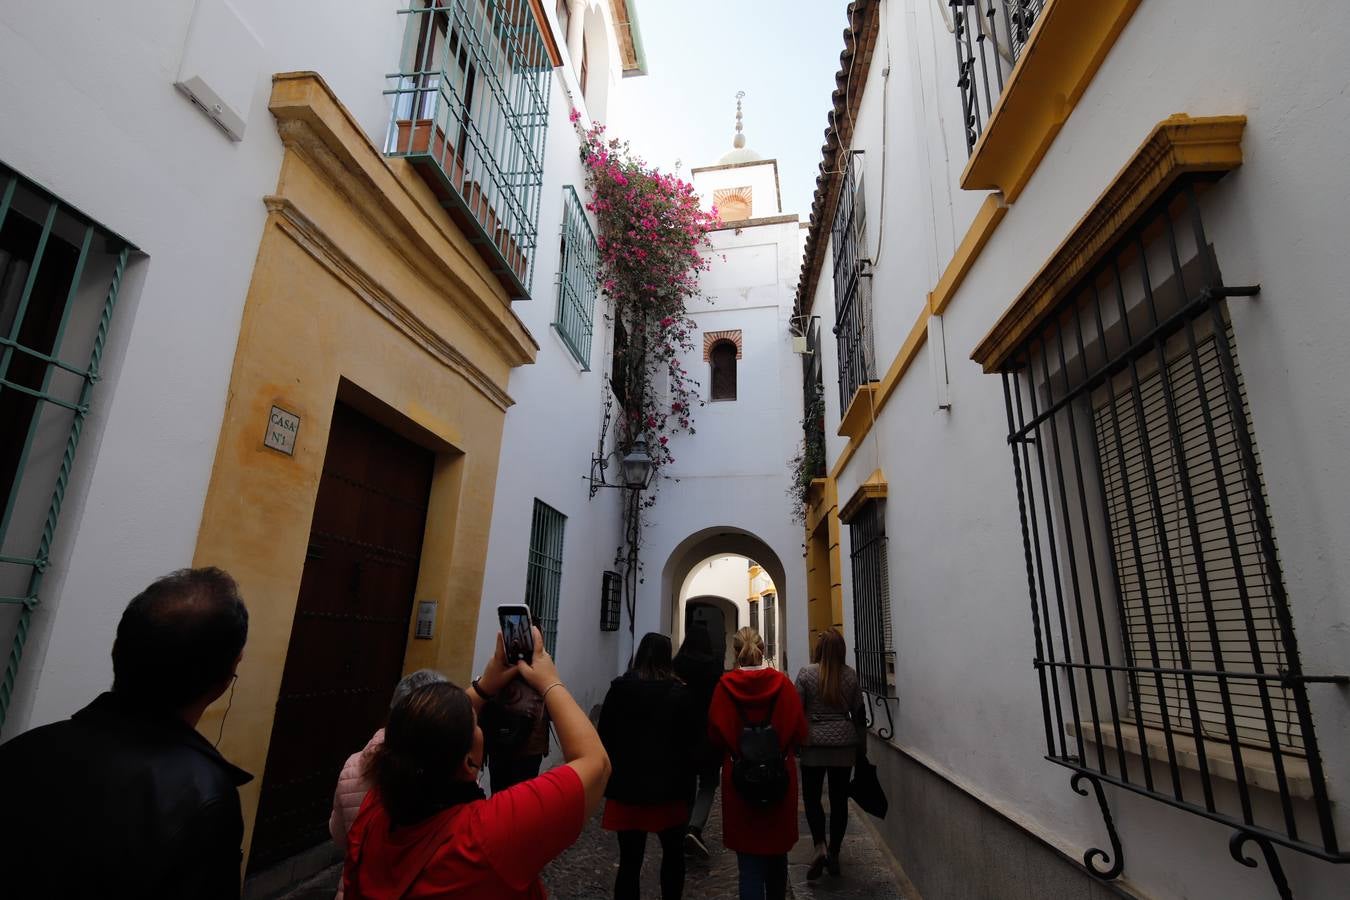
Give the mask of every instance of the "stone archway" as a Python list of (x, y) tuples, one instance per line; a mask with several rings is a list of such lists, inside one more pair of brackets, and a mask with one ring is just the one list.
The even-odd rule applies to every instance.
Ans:
[[(682, 593), (692, 572), (702, 563), (716, 557), (741, 556), (757, 562), (772, 581), (777, 594), (779, 610), (788, 610), (787, 599), (795, 585), (790, 582), (781, 559), (768, 543), (749, 531), (731, 526), (714, 526), (697, 531), (678, 543), (668, 556), (661, 570), (660, 591), (661, 610), (659, 620), (677, 642), (682, 638), (684, 624), (680, 601)], [(789, 665), (786, 641), (778, 656), (778, 665), (787, 672)], [(780, 625), (786, 626), (785, 613), (780, 613)], [(737, 607), (746, 605), (743, 598), (730, 598), (741, 601)], [(747, 618), (740, 624), (749, 624)]]

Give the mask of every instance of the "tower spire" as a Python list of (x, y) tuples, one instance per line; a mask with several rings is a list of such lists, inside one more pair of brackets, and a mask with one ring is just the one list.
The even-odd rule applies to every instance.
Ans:
[(737, 104), (736, 119), (736, 132), (733, 142), (733, 147), (737, 149), (744, 148), (746, 141), (743, 131), (743, 123), (742, 100), (745, 95), (745, 91), (738, 91), (736, 95)]

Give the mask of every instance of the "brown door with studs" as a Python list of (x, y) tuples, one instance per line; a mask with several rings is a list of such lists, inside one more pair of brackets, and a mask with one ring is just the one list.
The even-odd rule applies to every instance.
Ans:
[(249, 868), (255, 872), (328, 840), (327, 824), (337, 775), (348, 755), (361, 749), (385, 720), (392, 690), (401, 676), (413, 602), (433, 466), (434, 454), (339, 403), (335, 408), (261, 790)]

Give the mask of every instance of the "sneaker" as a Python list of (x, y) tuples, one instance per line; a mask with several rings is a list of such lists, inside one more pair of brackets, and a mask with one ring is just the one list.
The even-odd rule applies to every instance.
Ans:
[(702, 841), (701, 834), (693, 830), (686, 833), (684, 843), (686, 851), (691, 854), (705, 860), (710, 857), (710, 853), (705, 843)]

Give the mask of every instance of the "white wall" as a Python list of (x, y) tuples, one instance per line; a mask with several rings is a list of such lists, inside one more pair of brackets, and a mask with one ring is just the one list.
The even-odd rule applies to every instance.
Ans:
[[(1350, 463), (1343, 449), (1350, 444), (1350, 363), (1342, 349), (1350, 334), (1344, 299), (1349, 265), (1342, 250), (1350, 178), (1341, 162), (1350, 132), (1345, 68), (1335, 49), (1350, 37), (1350, 28), (1329, 3), (1306, 2), (1278, 7), (1247, 0), (1228, 5), (1220, 18), (1185, 0), (1158, 0), (1140, 5), (1027, 187), (976, 262), (944, 317), (952, 410), (937, 411), (929, 345), (922, 350), (837, 486), (842, 500), (879, 465), (891, 483), (886, 528), (899, 695), (896, 744), (1078, 859), (1087, 846), (1103, 846), (1103, 827), (1094, 803), (1069, 791), (1068, 771), (1046, 762), (1019, 522), (1000, 379), (983, 373), (966, 357), (1158, 121), (1173, 113), (1248, 115), (1243, 167), (1223, 180), (1206, 201), (1206, 223), (1227, 283), (1261, 282), (1261, 297), (1229, 303), (1304, 667), (1308, 672), (1343, 672), (1350, 655), (1350, 562)], [(857, 123), (855, 147), (864, 150), (870, 241), (881, 248), (874, 281), (877, 356), (882, 372), (893, 358), (984, 195), (956, 185), (965, 160), (951, 38), (934, 3), (884, 3), (882, 31)], [(1266, 873), (1237, 866), (1226, 853), (1229, 829), (1154, 801), (1107, 789), (1125, 847), (1126, 877), (1148, 896), (1216, 898), (1266, 895), (1271, 889)], [(1334, 799), (1344, 809), (1350, 777), (1350, 705), (1343, 690), (1311, 686), (1315, 720)], [(1297, 896), (1341, 896), (1346, 890), (1343, 870), (1292, 852), (1280, 851)], [(834, 347), (826, 347), (827, 421), (832, 432), (838, 421)], [(826, 316), (833, 305), (826, 271), (812, 311)], [(851, 597), (848, 528), (843, 535), (845, 597)], [(845, 599), (845, 620), (852, 635), (852, 602)], [(844, 441), (830, 437), (831, 460)], [(1350, 834), (1340, 813), (1342, 844)]]
[[(750, 580), (748, 576), (749, 561), (746, 557), (733, 555), (710, 558), (692, 569), (687, 576), (679, 593), (681, 605), (690, 598), (702, 596), (714, 596), (726, 598), (734, 604), (743, 620), (748, 622), (748, 599), (750, 592)], [(683, 611), (676, 620), (677, 644), (683, 639)]]
[(701, 206), (704, 210), (711, 210), (715, 191), (721, 189), (750, 188), (751, 213), (749, 218), (760, 218), (782, 214), (777, 162), (770, 159), (759, 163), (697, 168), (692, 171), (693, 183), (700, 196)]
[(234, 7), (262, 42), (265, 60), (256, 70), (244, 141), (232, 143), (174, 87), (193, 4), (130, 0), (116, 5), (18, 3), (0, 9), (0, 159), (138, 246), (146, 255), (130, 265), (67, 499), (52, 561), (30, 635), (4, 735), (68, 715), (110, 683), (112, 630), (126, 602), (154, 577), (190, 563), (214, 453), (242, 309), (265, 216), (262, 198), (275, 187), (283, 149), (266, 106), (273, 72), (314, 69), (322, 74), (373, 140), (382, 143), (387, 122), (384, 76), (397, 59), (403, 24), (395, 0), (371, 3), (346, 0), (321, 17), (302, 5), (233, 0)]
[[(626, 631), (600, 631), (602, 572), (615, 569), (615, 553), (621, 542), (621, 491), (605, 487), (590, 497), (591, 459), (599, 445), (612, 343), (609, 304), (603, 296), (597, 297), (593, 316), (594, 330), (587, 371), (573, 356), (555, 329), (561, 224), (564, 210), (564, 185), (572, 185), (584, 205), (588, 200), (576, 131), (567, 119), (578, 91), (569, 66), (555, 71), (550, 109), (532, 299), (512, 307), (541, 346), (535, 365), (513, 369), (507, 391), (515, 402), (506, 415), (475, 653), (475, 671), (481, 671), (494, 649), (497, 630), (496, 604), (524, 602), (533, 501), (537, 498), (566, 516), (556, 661), (575, 698), (586, 710), (603, 699), (605, 690), (627, 656)], [(592, 41), (588, 80), (593, 101), (597, 84), (608, 84), (608, 102), (619, 103), (618, 49), (607, 55), (614, 72), (598, 67), (603, 58)], [(611, 28), (607, 4), (596, 5), (586, 15), (591, 28)], [(619, 460), (611, 459), (607, 479), (614, 482)], [(613, 451), (612, 423), (603, 450)]]
[[(638, 631), (668, 629), (674, 597), (662, 597), (662, 572), (685, 539), (707, 529), (754, 535), (787, 571), (786, 583), (777, 584), (788, 628), (781, 643), (791, 664), (806, 660), (806, 596), (798, 562), (802, 554), (801, 530), (790, 521), (788, 461), (797, 448), (801, 410), (801, 362), (792, 350), (787, 326), (800, 263), (799, 227), (795, 221), (712, 232), (712, 269), (702, 279), (706, 299), (690, 303), (698, 347), (682, 361), (691, 372), (700, 373), (706, 398), (708, 365), (702, 360), (701, 332), (741, 329), (744, 355), (738, 362), (737, 400), (710, 402), (695, 411), (696, 434), (676, 436), (671, 442), (674, 461), (659, 484), (658, 502), (648, 515), (644, 539), (645, 583), (639, 590)], [(773, 564), (758, 553), (750, 554), (770, 570)], [(676, 592), (687, 572), (673, 573)]]
[[(115, 624), (127, 600), (156, 576), (191, 563), (245, 299), (266, 211), (261, 199), (275, 189), (283, 150), (267, 106), (273, 72), (311, 69), (322, 75), (376, 145), (383, 145), (389, 119), (385, 76), (397, 64), (407, 18), (401, 0), (332, 2), (319, 17), (306, 5), (229, 0), (263, 45), (243, 142), (231, 142), (173, 86), (194, 4), (132, 0), (117, 6), (12, 4), (0, 8), (0, 122), (0, 159), (132, 242), (147, 254), (130, 264), (57, 537), (56, 552), (30, 634), (4, 736), (68, 715), (111, 682), (110, 651)], [(552, 330), (563, 183), (582, 185), (576, 138), (567, 117), (576, 79), (565, 67), (554, 72), (532, 301), (514, 306), (542, 347), (537, 366), (516, 372), (508, 389), (517, 403), (507, 417), (499, 494), (488, 566), (479, 650), (495, 625), (493, 605), (521, 600), (531, 498), (537, 495), (569, 516), (560, 647), (562, 671), (588, 686), (608, 680), (612, 666), (581, 648), (599, 626), (600, 571), (611, 568), (619, 521), (613, 490), (587, 501), (585, 477), (600, 425), (600, 372), (609, 347), (603, 308), (597, 308), (591, 374), (581, 373)], [(592, 13), (606, 30), (609, 61), (619, 66), (608, 4), (596, 3)], [(593, 57), (589, 77), (598, 85), (622, 84)], [(6, 650), (11, 634), (8, 617), (0, 619)], [(608, 89), (604, 105), (617, 109), (616, 91)]]

